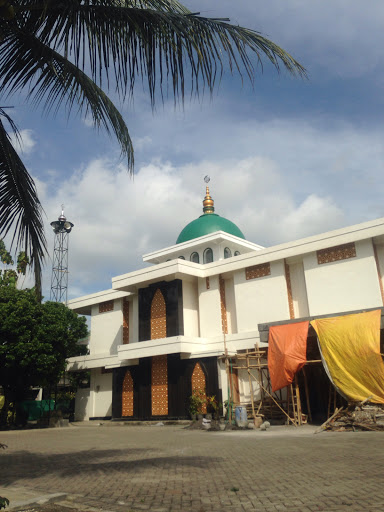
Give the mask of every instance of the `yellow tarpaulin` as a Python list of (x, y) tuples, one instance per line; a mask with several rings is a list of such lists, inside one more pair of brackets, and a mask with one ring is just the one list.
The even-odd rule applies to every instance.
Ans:
[(380, 352), (380, 326), (381, 310), (377, 310), (369, 312), (310, 321), (317, 333), (322, 354), (333, 382), (343, 395), (352, 400), (361, 401), (371, 397), (370, 402), (384, 403), (384, 364)]

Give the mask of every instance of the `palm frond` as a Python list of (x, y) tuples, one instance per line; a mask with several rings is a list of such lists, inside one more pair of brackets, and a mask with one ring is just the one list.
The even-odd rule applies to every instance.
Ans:
[(14, 108), (12, 107), (0, 107), (0, 118), (2, 117), (6, 119), (10, 126), (12, 134), (14, 135), (16, 141), (20, 146), (22, 143), (22, 138), (17, 126), (13, 120), (7, 113), (5, 109), (8, 108)]
[(4, 44), (6, 51), (0, 54), (0, 76), (2, 77), (0, 89), (3, 93), (13, 93), (21, 89), (28, 88), (28, 96), (37, 105), (43, 102), (43, 107), (48, 111), (52, 109), (56, 112), (63, 104), (69, 115), (74, 108), (86, 115), (90, 113), (95, 127), (103, 127), (107, 133), (113, 132), (120, 144), (122, 154), (128, 158), (128, 167), (132, 172), (134, 160), (133, 148), (127, 127), (120, 113), (105, 93), (82, 71), (64, 57), (43, 43), (33, 35), (16, 33), (9, 35)]
[[(170, 82), (175, 98), (184, 98), (186, 73), (190, 74), (191, 92), (198, 93), (201, 86), (207, 87), (211, 93), (227, 65), (231, 72), (237, 71), (241, 76), (247, 75), (253, 83), (258, 66), (262, 71), (264, 60), (269, 61), (278, 71), (283, 67), (292, 75), (306, 76), (306, 71), (291, 55), (256, 31), (233, 25), (224, 21), (201, 17), (190, 12), (178, 2), (164, 0), (132, 1), (103, 0), (87, 1), (68, 0), (64, 2), (36, 2), (35, 9), (29, 12), (23, 11), (24, 20), (23, 29), (36, 34), (41, 41), (72, 59), (75, 65), (83, 69), (90, 63), (92, 79), (101, 86), (104, 75), (108, 81), (112, 74), (117, 81), (117, 88), (122, 95), (132, 91), (137, 77), (146, 77), (152, 103), (157, 89)], [(39, 4), (41, 12), (36, 8)]]
[[(44, 234), (41, 205), (37, 195), (34, 183), (31, 177), (11, 143), (10, 138), (0, 118), (0, 236), (5, 237), (12, 229), (13, 233), (11, 244), (15, 251), (24, 250), (28, 255), (36, 276), (41, 274), (41, 266), (46, 254), (46, 239)], [(41, 283), (40, 277), (36, 284)], [(36, 291), (41, 294), (41, 289)], [(8, 114), (6, 118), (10, 122)]]
[[(127, 154), (129, 170), (133, 169), (133, 148), (125, 122), (117, 109), (102, 90), (105, 81), (108, 90), (113, 82), (122, 99), (133, 93), (137, 77), (147, 82), (152, 107), (159, 91), (162, 97), (165, 87), (170, 86), (174, 99), (183, 101), (188, 83), (191, 94), (199, 94), (202, 89), (214, 90), (225, 70), (248, 77), (253, 84), (257, 70), (263, 71), (263, 62), (269, 62), (279, 71), (283, 68), (290, 74), (305, 77), (307, 72), (291, 55), (256, 31), (233, 25), (225, 19), (210, 19), (191, 12), (176, 0), (12, 0), (15, 15), (0, 16), (0, 93), (8, 95), (25, 89), (29, 99), (47, 110), (57, 110), (63, 105), (69, 114), (77, 107), (78, 112), (91, 113), (95, 125), (115, 134), (120, 144), (123, 154)], [(5, 236), (11, 229), (15, 229), (13, 237), (17, 248), (24, 245), (34, 265), (38, 287), (46, 246), (41, 217), (42, 209), (32, 180), (11, 144), (3, 124), (0, 119), (0, 235)]]

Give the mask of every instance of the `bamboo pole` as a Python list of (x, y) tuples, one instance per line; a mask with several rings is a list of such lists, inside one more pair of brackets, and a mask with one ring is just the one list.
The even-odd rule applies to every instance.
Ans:
[(253, 387), (250, 373), (249, 366), (249, 360), (248, 356), (246, 360), (247, 362), (247, 369), (249, 381), (250, 391), (251, 404), (252, 408), (252, 412), (254, 420), (256, 419), (255, 409), (254, 404), (254, 400)]
[[(286, 412), (278, 403), (270, 393), (262, 386), (263, 389), (270, 397), (275, 403), (282, 412), (288, 417), (289, 421), (291, 421), (297, 428), (297, 425), (294, 420), (292, 420)], [(251, 372), (251, 375), (255, 378), (253, 374)]]
[(298, 421), (299, 425), (302, 425), (302, 415), (301, 404), (300, 391), (298, 383), (297, 374), (295, 376), (295, 394), (297, 411)]
[(308, 418), (310, 422), (312, 422), (312, 418), (310, 404), (309, 391), (307, 377), (305, 370), (305, 367), (302, 368), (303, 372), (304, 380), (304, 385), (305, 389), (306, 399), (308, 414)]
[(228, 419), (231, 426), (232, 423), (232, 381), (230, 373), (228, 357), (228, 352), (226, 343), (225, 330), (223, 327), (223, 338), (224, 346), (225, 358), (225, 362), (227, 378), (229, 395), (228, 398)]
[(290, 391), (292, 406), (293, 412), (293, 416), (296, 423), (298, 423), (297, 420), (297, 414), (296, 409), (295, 398), (292, 384), (290, 384)]
[(332, 394), (331, 396), (332, 390), (332, 385), (330, 382), (329, 391), (328, 406), (327, 417), (329, 420), (330, 416), (330, 412), (331, 406)]
[(260, 393), (261, 403), (262, 401), (262, 397), (261, 390), (263, 386), (263, 381), (261, 367), (260, 353), (259, 346), (258, 342), (256, 342), (255, 347), (255, 352), (257, 353), (256, 362), (257, 360), (258, 372), (258, 377), (260, 389)]
[(327, 419), (314, 433), (316, 434), (322, 432), (326, 427), (337, 415), (339, 413), (345, 408), (341, 407), (340, 409), (336, 408), (336, 409), (332, 416)]

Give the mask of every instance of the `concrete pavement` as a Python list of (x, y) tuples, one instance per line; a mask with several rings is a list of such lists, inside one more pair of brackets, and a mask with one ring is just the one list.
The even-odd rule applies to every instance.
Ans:
[(101, 510), (113, 512), (145, 511), (158, 512), (238, 512), (254, 511), (263, 512), (313, 512), (320, 511), (381, 512), (384, 508), (384, 432), (326, 432), (315, 435), (312, 427), (272, 427), (267, 432), (254, 431), (210, 432), (187, 430), (181, 426), (121, 426), (109, 424), (58, 429), (1, 432), (0, 441), (9, 447), (0, 454), (0, 495), (11, 498), (14, 491), (27, 494), (31, 500), (50, 496), (56, 501), (74, 504), (80, 510)]

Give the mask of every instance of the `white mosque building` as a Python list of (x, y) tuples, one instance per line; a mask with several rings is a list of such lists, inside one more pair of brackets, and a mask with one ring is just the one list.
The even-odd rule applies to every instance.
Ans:
[[(71, 300), (68, 305), (75, 312), (92, 317), (88, 355), (69, 359), (68, 371), (90, 370), (90, 388), (79, 390), (76, 402), (76, 420), (101, 419), (140, 420), (179, 419), (188, 417), (188, 400), (195, 387), (205, 388), (207, 394), (216, 396), (221, 403), (228, 398), (227, 374), (223, 358), (223, 353), (233, 356), (256, 346), (268, 346), (268, 340), (263, 334), (265, 326), (311, 318), (341, 315), (382, 308), (384, 301), (384, 218), (266, 248), (246, 240), (242, 232), (234, 223), (215, 213), (213, 200), (207, 186), (203, 206), (203, 214), (188, 224), (180, 233), (174, 245), (143, 256), (143, 261), (153, 265), (112, 278), (112, 288)], [(250, 390), (247, 376), (237, 374), (238, 400), (245, 403)]]

